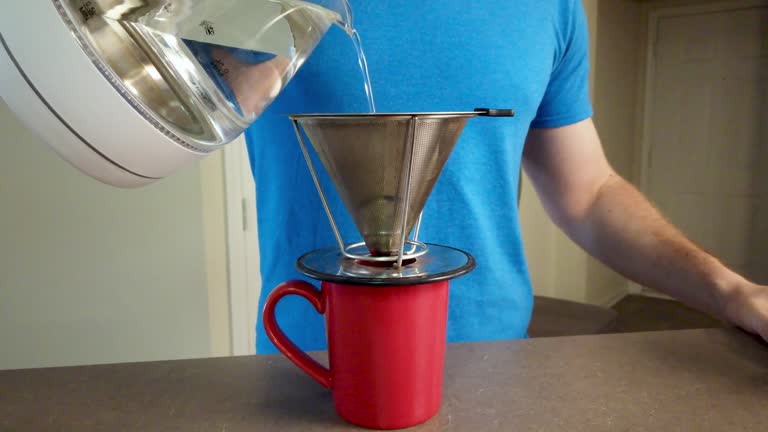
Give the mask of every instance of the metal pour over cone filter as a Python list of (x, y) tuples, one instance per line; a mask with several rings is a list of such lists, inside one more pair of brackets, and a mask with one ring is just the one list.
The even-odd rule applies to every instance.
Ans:
[(298, 115), (290, 117), (300, 124), (333, 182), (337, 191), (354, 221), (372, 257), (402, 255), (404, 244), (417, 221), (426, 202), (468, 119), (482, 114), (475, 112), (460, 113), (376, 114), (318, 115)]

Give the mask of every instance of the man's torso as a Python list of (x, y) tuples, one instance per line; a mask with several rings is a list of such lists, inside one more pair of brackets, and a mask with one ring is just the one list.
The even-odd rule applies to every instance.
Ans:
[[(560, 29), (563, 5), (572, 2), (531, 0), (470, 2), (454, 0), (435, 2), (392, 0), (384, 2), (353, 1), (353, 13), (367, 55), (378, 112), (465, 111), (479, 107), (514, 108), (518, 114), (513, 119), (470, 119), (425, 208), (420, 240), (461, 248), (473, 254), (478, 264), (475, 272), (451, 282), (448, 333), (449, 341), (491, 340), (525, 337), (532, 306), (531, 286), (524, 258), (517, 213), (518, 183), (524, 139), (548, 85), (552, 69), (562, 49)], [(284, 280), (299, 277), (293, 265), (300, 254), (335, 243), (287, 115), (312, 112), (366, 112), (367, 108), (362, 78), (351, 40), (339, 28), (332, 28), (293, 80), (246, 134), (257, 187), (262, 282), (260, 308), (271, 289)], [(278, 318), (286, 333), (304, 349), (324, 349), (324, 322), (303, 299), (285, 299), (278, 310)], [(335, 194), (330, 194), (334, 212), (339, 218), (347, 242), (360, 239)], [(257, 325), (257, 352), (274, 352), (260, 321)], [(324, 177), (324, 189), (332, 190), (330, 182)]]

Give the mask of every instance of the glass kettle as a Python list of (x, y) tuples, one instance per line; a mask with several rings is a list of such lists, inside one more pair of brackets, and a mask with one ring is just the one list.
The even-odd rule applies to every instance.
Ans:
[(349, 33), (353, 32), (350, 8), (346, 0), (301, 1), (297, 0), (53, 0), (57, 10), (94, 65), (118, 92), (148, 121), (174, 141), (194, 150), (207, 153), (235, 139), (255, 120), (291, 79), (331, 26), (337, 24)]

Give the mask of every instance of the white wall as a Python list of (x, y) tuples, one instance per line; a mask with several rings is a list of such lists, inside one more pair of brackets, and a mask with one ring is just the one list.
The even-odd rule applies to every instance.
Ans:
[[(227, 298), (226, 271), (222, 271), (223, 230), (222, 185), (210, 181), (221, 176), (221, 159), (208, 161), (203, 171), (196, 165), (160, 182), (140, 190), (125, 190), (108, 187), (80, 174), (47, 149), (0, 103), (0, 277), (0, 368), (34, 367), (227, 355), (229, 348)], [(203, 203), (212, 208), (203, 213)]]

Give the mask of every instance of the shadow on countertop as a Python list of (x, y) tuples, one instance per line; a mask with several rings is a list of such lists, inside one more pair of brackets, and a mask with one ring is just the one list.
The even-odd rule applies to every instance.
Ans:
[(603, 307), (548, 297), (536, 296), (534, 300), (534, 310), (528, 332), (531, 338), (614, 333), (621, 333), (727, 327), (726, 324), (708, 315), (689, 308), (678, 301), (638, 295), (628, 295), (611, 308)]

